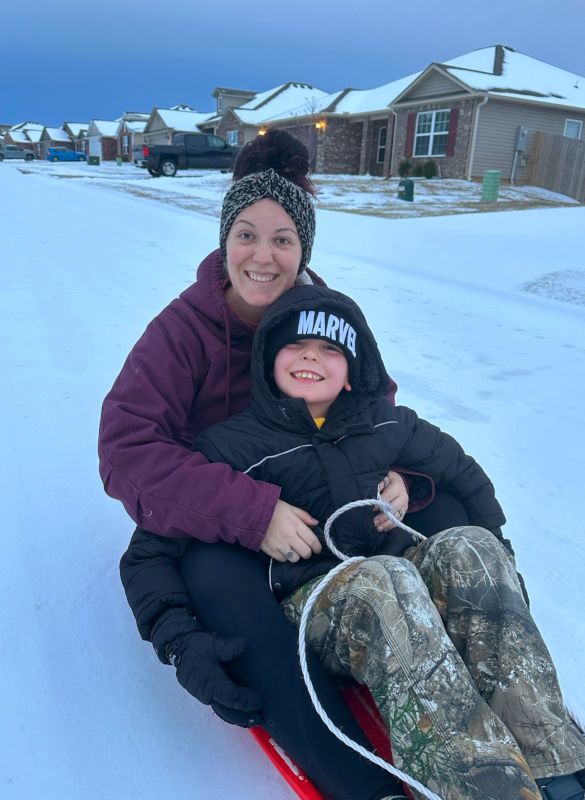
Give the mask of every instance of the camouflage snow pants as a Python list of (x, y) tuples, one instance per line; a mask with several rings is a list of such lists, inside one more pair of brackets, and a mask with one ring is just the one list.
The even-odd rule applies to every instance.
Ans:
[[(552, 660), (523, 599), (513, 559), (490, 532), (474, 526), (445, 530), (406, 552), (406, 557), (378, 556), (353, 564), (336, 576), (319, 597), (307, 625), (307, 640), (333, 674), (350, 676), (369, 688), (389, 728), (395, 764), (446, 800), (536, 800), (541, 797), (533, 778), (571, 773), (585, 767), (585, 739), (566, 714)], [(282, 602), (286, 614), (297, 626), (306, 600), (319, 579), (307, 583)]]

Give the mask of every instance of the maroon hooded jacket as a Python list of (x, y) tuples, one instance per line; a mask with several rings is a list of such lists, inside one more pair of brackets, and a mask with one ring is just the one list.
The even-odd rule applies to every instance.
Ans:
[[(279, 486), (256, 481), (222, 463), (211, 463), (190, 449), (195, 434), (245, 408), (250, 400), (250, 358), (254, 328), (236, 317), (224, 300), (225, 277), (221, 255), (217, 249), (200, 264), (196, 281), (155, 318), (131, 351), (103, 406), (99, 437), (100, 474), (107, 494), (121, 501), (131, 518), (147, 531), (171, 537), (191, 536), (207, 542), (222, 540), (256, 550), (261, 546), (280, 494)], [(396, 386), (392, 381), (390, 398), (393, 403)], [(309, 273), (315, 283), (323, 283), (316, 275)]]

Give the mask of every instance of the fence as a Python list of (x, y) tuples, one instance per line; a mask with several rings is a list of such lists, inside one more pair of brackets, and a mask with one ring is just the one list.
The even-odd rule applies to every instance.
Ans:
[(567, 138), (560, 134), (550, 134), (538, 131), (534, 135), (531, 157), (531, 166), (528, 183), (541, 186), (577, 199), (581, 202), (585, 202), (585, 141)]

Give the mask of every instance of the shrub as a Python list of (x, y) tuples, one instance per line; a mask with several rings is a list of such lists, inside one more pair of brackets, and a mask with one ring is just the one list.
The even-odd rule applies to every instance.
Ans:
[(432, 159), (428, 159), (422, 166), (422, 171), (425, 178), (430, 179), (434, 178), (438, 175), (438, 170), (437, 163)]
[(401, 178), (407, 177), (410, 173), (412, 169), (412, 163), (408, 159), (400, 161), (398, 168), (398, 173)]
[(423, 164), (420, 162), (418, 162), (413, 165), (411, 173), (412, 177), (422, 177), (423, 175)]

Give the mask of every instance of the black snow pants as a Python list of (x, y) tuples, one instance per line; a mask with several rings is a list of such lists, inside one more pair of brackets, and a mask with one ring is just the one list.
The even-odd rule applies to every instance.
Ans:
[[(257, 553), (239, 547), (221, 543), (209, 544), (193, 541), (181, 563), (181, 569), (197, 618), (206, 629), (225, 636), (243, 636), (247, 643), (244, 653), (228, 665), (230, 675), (235, 682), (258, 691), (262, 698), (265, 727), (282, 748), (296, 761), (329, 800), (374, 800), (402, 792), (400, 784), (388, 773), (372, 764), (339, 741), (326, 727), (315, 712), (301, 674), (297, 646), (297, 630), (286, 618), (268, 585), (265, 565)], [(351, 738), (371, 750), (368, 741), (350, 713), (332, 679), (315, 654), (307, 652), (309, 670), (318, 697), (331, 719)], [(425, 535), (430, 535), (448, 527), (468, 523), (466, 511), (452, 496), (438, 493), (430, 507), (408, 516), (407, 522)]]

